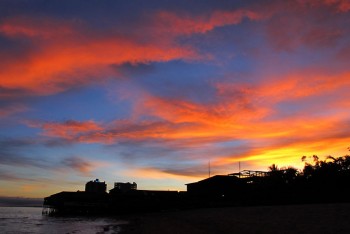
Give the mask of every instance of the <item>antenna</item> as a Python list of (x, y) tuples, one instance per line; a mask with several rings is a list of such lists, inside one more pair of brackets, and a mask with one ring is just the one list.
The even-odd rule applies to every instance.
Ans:
[(208, 169), (209, 179), (210, 177), (210, 172), (211, 174), (210, 168), (211, 170), (210, 165), (210, 161), (209, 159), (208, 165)]
[(240, 161), (238, 162), (239, 166), (239, 179), (241, 175), (241, 162)]

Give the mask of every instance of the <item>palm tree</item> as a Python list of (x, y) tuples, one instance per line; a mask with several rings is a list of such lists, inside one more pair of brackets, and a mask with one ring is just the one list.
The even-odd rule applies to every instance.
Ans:
[(284, 183), (283, 180), (283, 171), (279, 169), (277, 165), (275, 164), (273, 164), (267, 168), (269, 168), (269, 176), (271, 180), (272, 183), (275, 184), (279, 184)]
[(272, 165), (268, 167), (268, 168), (270, 172), (274, 172), (279, 171), (279, 169), (277, 165), (276, 164), (272, 164)]

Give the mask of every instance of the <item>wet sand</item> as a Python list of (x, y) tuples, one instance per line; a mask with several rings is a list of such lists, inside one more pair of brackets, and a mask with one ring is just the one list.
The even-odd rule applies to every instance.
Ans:
[(122, 233), (128, 234), (141, 233), (188, 233), (192, 234), (201, 233), (281, 233), (307, 233), (311, 234), (316, 233), (350, 233), (350, 204), (322, 204), (300, 205), (272, 206), (242, 207), (214, 208), (167, 212), (162, 212), (150, 214), (136, 215), (132, 217), (128, 217), (130, 224), (121, 227)]

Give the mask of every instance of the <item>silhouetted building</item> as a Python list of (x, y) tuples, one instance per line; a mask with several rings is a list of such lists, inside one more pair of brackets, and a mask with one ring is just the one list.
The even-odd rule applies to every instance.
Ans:
[(241, 185), (245, 183), (240, 179), (238, 177), (225, 175), (216, 175), (214, 176), (197, 182), (186, 184), (189, 195), (196, 196), (208, 196), (221, 197), (229, 195), (235, 192), (237, 192), (237, 190), (240, 186)]
[(105, 182), (99, 181), (99, 179), (95, 179), (97, 180), (87, 182), (85, 186), (85, 190), (86, 192), (99, 193), (105, 193), (107, 188), (107, 186)]
[(100, 192), (89, 192), (80, 191), (76, 192), (60, 192), (44, 198), (43, 209), (43, 213), (48, 214), (52, 213), (80, 214), (98, 213), (102, 213), (106, 212), (109, 206), (108, 201), (108, 194)]
[(121, 182), (118, 182), (114, 183), (114, 188), (110, 190), (110, 193), (125, 193), (131, 191), (137, 190), (137, 184), (135, 182), (131, 183), (129, 182), (125, 183)]
[(121, 182), (117, 182), (114, 184), (114, 188), (116, 188), (122, 191), (123, 192), (131, 190), (137, 190), (137, 184), (135, 182), (131, 183), (129, 182), (125, 183)]
[(188, 194), (192, 196), (205, 197), (236, 197), (241, 195), (261, 183), (270, 173), (263, 171), (258, 171), (244, 170), (237, 173), (233, 173), (226, 175), (216, 175), (197, 182), (187, 184), (187, 190)]

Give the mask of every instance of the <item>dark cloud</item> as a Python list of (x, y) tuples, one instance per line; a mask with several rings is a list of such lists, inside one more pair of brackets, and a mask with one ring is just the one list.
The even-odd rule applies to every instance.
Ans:
[(40, 14), (53, 15), (57, 17), (67, 18), (68, 17), (84, 17), (92, 19), (98, 17), (112, 16), (117, 17), (125, 17), (128, 15), (136, 15), (146, 10), (155, 9), (165, 9), (179, 11), (190, 11), (194, 13), (198, 12), (209, 11), (213, 9), (233, 9), (241, 7), (252, 2), (241, 0), (232, 2), (228, 0), (209, 0), (199, 1), (193, 0), (167, 1), (161, 0), (145, 1), (141, 0), (125, 1), (105, 0), (102, 2), (98, 0), (78, 0), (74, 1), (64, 0), (52, 0), (48, 1), (44, 0), (37, 0), (34, 2), (30, 0), (18, 0), (14, 1), (10, 0), (2, 0), (0, 3), (0, 12), (2, 17), (19, 14), (27, 14), (36, 15)]
[(23, 38), (10, 38), (7, 36), (3, 35), (0, 30), (0, 56), (2, 59), (0, 65), (6, 65), (12, 62), (16, 59), (27, 57), (28, 54), (34, 50), (33, 46), (35, 46), (30, 40)]
[(2, 87), (0, 84), (0, 108), (1, 106), (1, 102), (12, 100), (14, 100), (18, 99), (22, 97), (26, 94), (26, 90), (21, 89), (17, 88), (10, 88)]
[(76, 143), (66, 139), (46, 139), (44, 143), (45, 146), (50, 147), (67, 147), (72, 145)]
[(0, 119), (7, 118), (19, 113), (28, 111), (29, 109), (30, 104), (34, 103), (36, 99), (33, 97), (31, 93), (26, 90), (18, 88), (8, 88), (2, 87), (0, 84)]
[(49, 166), (48, 162), (42, 158), (37, 158), (37, 156), (31, 157), (26, 154), (26, 151), (30, 151), (30, 148), (38, 145), (38, 141), (31, 139), (0, 139), (0, 165), (26, 166), (30, 166), (42, 168)]
[[(0, 165), (4, 165), (18, 167), (35, 167), (40, 169), (51, 170), (60, 170), (66, 168), (68, 168), (78, 172), (84, 175), (88, 175), (93, 168), (93, 164), (87, 160), (82, 157), (78, 157), (74, 156), (65, 158), (61, 160), (59, 164), (53, 160), (46, 158), (42, 155), (35, 155), (35, 157), (30, 156), (31, 154), (31, 147), (39, 147), (45, 145), (47, 145), (46, 140), (34, 139), (2, 139), (0, 142)], [(21, 178), (4, 172), (3, 174), (4, 178), (11, 180), (24, 180)]]
[(111, 65), (112, 67), (117, 69), (117, 71), (128, 77), (136, 75), (142, 75), (152, 73), (155, 69), (155, 67), (153, 63), (139, 63), (141, 62), (135, 63), (128, 62), (120, 65), (119, 64), (113, 65)]
[(40, 167), (42, 168), (46, 166), (42, 164), (39, 159), (36, 159), (30, 158), (19, 153), (9, 152), (5, 149), (6, 150), (2, 149), (1, 151), (0, 149), (0, 164), (3, 165), (23, 166), (29, 166)]
[(280, 4), (279, 12), (276, 12), (271, 18), (266, 21), (266, 30), (268, 38), (273, 48), (280, 50), (292, 52), (300, 48), (316, 50), (321, 49), (327, 49), (331, 48), (336, 49), (337, 42), (349, 39), (349, 29), (345, 26), (349, 24), (349, 18), (347, 14), (338, 13), (334, 10), (330, 10), (329, 7), (334, 5), (321, 4), (317, 6), (315, 5), (290, 4), (286, 3), (289, 7), (282, 8), (284, 4)]
[(62, 164), (66, 167), (73, 169), (74, 171), (78, 171), (80, 173), (84, 175), (90, 175), (90, 172), (93, 168), (93, 164), (91, 163), (87, 160), (83, 158), (79, 157), (69, 157), (71, 158), (66, 158), (62, 160)]
[(5, 172), (1, 170), (0, 171), (0, 180), (3, 181), (22, 181), (26, 178), (19, 177), (15, 175), (12, 173)]
[(37, 142), (35, 140), (31, 139), (13, 139), (10, 138), (6, 139), (0, 139), (0, 148), (3, 149), (8, 149), (21, 148), (23, 147), (35, 145)]
[(42, 178), (25, 177), (27, 176), (19, 175), (18, 173), (16, 174), (12, 172), (2, 170), (1, 168), (0, 171), (0, 181), (7, 182), (5, 181), (21, 182), (25, 181), (26, 182), (36, 182), (46, 180)]

